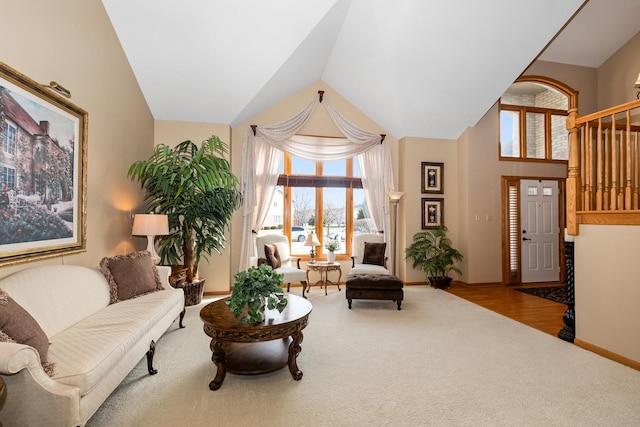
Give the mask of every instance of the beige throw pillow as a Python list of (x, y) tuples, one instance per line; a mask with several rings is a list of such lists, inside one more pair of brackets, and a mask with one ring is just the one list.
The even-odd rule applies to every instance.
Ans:
[(100, 263), (100, 270), (104, 275), (110, 286), (111, 304), (133, 298), (163, 289), (160, 278), (155, 265), (148, 251), (140, 251), (124, 255), (103, 258)]

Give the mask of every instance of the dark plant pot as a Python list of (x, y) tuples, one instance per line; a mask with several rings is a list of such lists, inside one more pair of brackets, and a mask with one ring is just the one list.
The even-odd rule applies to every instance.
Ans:
[(182, 288), (184, 292), (185, 298), (185, 306), (191, 306), (199, 304), (202, 300), (203, 296), (205, 280), (204, 279), (200, 279), (190, 283), (184, 282), (180, 283), (175, 287)]
[(171, 286), (175, 288), (179, 288), (186, 280), (187, 275), (186, 274), (187, 270), (184, 266), (171, 265), (171, 274), (169, 280)]
[(445, 277), (447, 276), (443, 277), (429, 277), (428, 279), (431, 286), (432, 287), (439, 289), (449, 289), (451, 285), (452, 279), (451, 277)]

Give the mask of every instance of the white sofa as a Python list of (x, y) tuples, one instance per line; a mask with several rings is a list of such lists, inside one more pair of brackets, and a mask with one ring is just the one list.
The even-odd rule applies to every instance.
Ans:
[(0, 342), (0, 374), (6, 386), (5, 396), (0, 397), (0, 423), (1, 427), (18, 426), (82, 426), (143, 357), (147, 355), (150, 373), (155, 373), (152, 368), (154, 343), (180, 315), (180, 328), (184, 314), (184, 295), (182, 290), (170, 287), (168, 283), (169, 267), (158, 267), (163, 289), (110, 305), (110, 284), (98, 269), (80, 266), (56, 265), (28, 268), (0, 280), (0, 287), (35, 319), (49, 339), (48, 361), (55, 363), (55, 372), (51, 378), (44, 372), (38, 352), (33, 347), (16, 343)]

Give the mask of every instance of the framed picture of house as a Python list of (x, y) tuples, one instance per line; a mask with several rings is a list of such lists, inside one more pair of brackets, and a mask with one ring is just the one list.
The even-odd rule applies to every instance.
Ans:
[[(0, 61), (0, 266), (86, 251), (86, 185), (87, 113), (47, 87), (34, 81)], [(49, 86), (56, 86), (53, 81)]]
[(422, 229), (432, 229), (444, 224), (444, 200), (439, 198), (422, 198)]
[(422, 193), (444, 194), (444, 184), (443, 180), (444, 176), (444, 163), (426, 162), (422, 162)]

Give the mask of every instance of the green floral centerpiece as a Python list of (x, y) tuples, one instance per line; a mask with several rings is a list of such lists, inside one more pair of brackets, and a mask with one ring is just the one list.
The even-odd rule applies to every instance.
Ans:
[(276, 272), (267, 264), (263, 264), (258, 267), (253, 266), (246, 270), (240, 271), (234, 276), (234, 282), (231, 296), (227, 303), (232, 313), (244, 323), (263, 323), (265, 307), (271, 310), (276, 309), (281, 313), (287, 305), (287, 299), (282, 288), (283, 282), (283, 275)]

